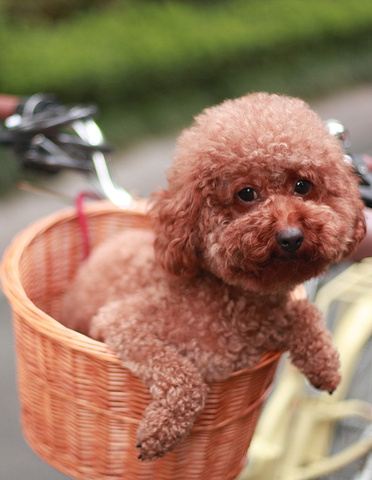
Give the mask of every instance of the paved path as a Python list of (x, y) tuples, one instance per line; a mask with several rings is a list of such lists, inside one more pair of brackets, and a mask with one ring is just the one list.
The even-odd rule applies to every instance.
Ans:
[[(0, 405), (0, 479), (9, 480), (62, 480), (68, 478), (46, 465), (35, 456), (26, 445), (22, 438), (19, 426), (17, 399), (15, 381), (13, 344), (9, 308), (2, 292), (0, 290), (0, 382), (1, 386)], [(126, 151), (116, 155), (116, 171), (119, 182), (133, 194), (146, 197), (155, 188), (165, 184), (164, 170), (169, 165), (175, 143), (175, 137), (150, 139)], [(364, 152), (372, 154), (372, 86), (365, 86), (314, 101), (312, 105), (322, 118), (336, 118), (342, 121), (349, 129), (351, 133), (353, 151), (357, 153)], [(0, 216), (2, 227), (0, 231), (0, 257), (15, 234), (35, 220), (66, 206), (66, 202), (58, 198), (39, 196), (29, 192), (15, 192), (6, 199), (0, 202)], [(83, 179), (71, 174), (65, 174), (51, 180), (48, 186), (57, 191), (73, 196), (88, 185)], [(338, 479), (343, 480), (341, 474)]]

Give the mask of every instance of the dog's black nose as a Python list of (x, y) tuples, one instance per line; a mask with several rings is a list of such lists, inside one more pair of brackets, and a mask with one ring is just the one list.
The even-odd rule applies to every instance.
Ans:
[(299, 228), (295, 227), (293, 228), (288, 228), (276, 234), (276, 240), (281, 249), (286, 252), (290, 253), (294, 253), (300, 248), (302, 244), (304, 239), (304, 234)]

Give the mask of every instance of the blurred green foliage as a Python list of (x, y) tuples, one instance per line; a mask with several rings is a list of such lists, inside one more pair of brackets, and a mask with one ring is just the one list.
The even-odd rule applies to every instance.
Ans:
[[(372, 75), (372, 61), (365, 62), (372, 54), (372, 2), (364, 0), (314, 0), (307, 2), (292, 0), (233, 0), (206, 4), (175, 1), (125, 1), (114, 3), (104, 9), (94, 9), (57, 24), (45, 24), (36, 26), (24, 16), (17, 24), (4, 22), (0, 35), (1, 45), (0, 92), (30, 94), (40, 91), (55, 93), (65, 101), (95, 101), (104, 109), (118, 106), (143, 111), (145, 106), (173, 103), (196, 96), (195, 106), (216, 102), (223, 98), (242, 94), (251, 90), (267, 90), (307, 96), (350, 81), (370, 79)], [(60, 4), (64, 0), (48, 0), (50, 4)]]
[[(4, 13), (0, 22), (0, 92), (26, 95), (41, 91), (55, 93), (64, 102), (96, 102), (102, 110), (103, 125), (110, 139), (119, 144), (133, 139), (137, 134), (152, 133), (185, 125), (202, 108), (228, 97), (234, 97), (257, 89), (308, 97), (353, 83), (372, 80), (372, 3), (368, 0), (313, 0), (306, 2), (295, 0), (230, 0), (209, 2), (172, 0), (127, 0), (107, 2), (96, 0), (95, 7), (83, 12), (79, 6), (86, 0), (77, 0), (73, 16), (62, 15), (59, 22), (36, 22), (32, 13), (17, 17), (8, 10), (12, 4), (24, 5), (24, 0), (2, 0)], [(43, 5), (71, 4), (71, 0), (37, 0)]]

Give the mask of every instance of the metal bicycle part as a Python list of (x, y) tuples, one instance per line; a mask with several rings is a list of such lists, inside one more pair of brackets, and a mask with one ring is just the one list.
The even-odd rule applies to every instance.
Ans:
[[(122, 188), (117, 186), (113, 180), (105, 157), (103, 151), (96, 150), (91, 153), (91, 158), (94, 168), (95, 175), (102, 193), (113, 203), (122, 207), (128, 207), (132, 202), (132, 197), (127, 191)], [(96, 123), (91, 119), (89, 118), (84, 121), (81, 120), (73, 122), (72, 127), (78, 136), (85, 142), (93, 147), (102, 145), (105, 142), (101, 131)]]
[(372, 174), (369, 169), (364, 160), (363, 155), (351, 154), (349, 148), (350, 150), (351, 143), (349, 133), (345, 126), (339, 121), (334, 119), (330, 119), (325, 122), (329, 132), (333, 136), (334, 136), (339, 140), (344, 151), (344, 161), (353, 165), (355, 170), (361, 181), (359, 187), (362, 199), (367, 207), (372, 208)]
[(97, 108), (91, 105), (85, 106), (67, 106), (59, 104), (52, 96), (37, 94), (28, 98), (19, 105), (16, 112), (5, 120), (3, 125), (0, 129), (0, 143), (13, 149), (19, 161), (24, 167), (52, 172), (57, 172), (64, 169), (76, 170), (89, 176), (89, 180), (98, 194), (123, 208), (129, 208), (133, 202), (132, 196), (114, 181), (106, 155), (112, 150), (105, 141), (101, 130), (93, 118), (97, 113)]

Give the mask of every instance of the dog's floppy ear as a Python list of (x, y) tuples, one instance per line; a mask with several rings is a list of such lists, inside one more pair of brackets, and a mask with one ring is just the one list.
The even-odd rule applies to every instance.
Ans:
[(172, 274), (193, 276), (199, 272), (198, 257), (198, 225), (200, 213), (200, 195), (185, 185), (173, 193), (169, 190), (163, 190), (152, 195), (153, 201), (150, 213), (152, 215), (155, 233), (155, 240), (154, 245), (156, 258), (165, 270)]

